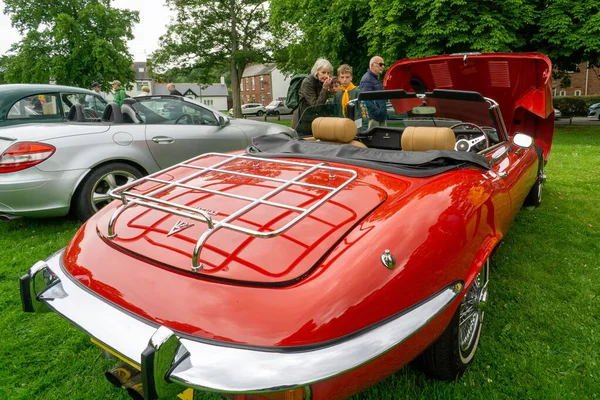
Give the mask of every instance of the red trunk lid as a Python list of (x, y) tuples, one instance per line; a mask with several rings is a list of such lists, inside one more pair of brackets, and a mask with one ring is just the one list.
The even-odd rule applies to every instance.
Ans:
[[(201, 249), (199, 258), (204, 268), (196, 274), (203, 277), (250, 285), (272, 286), (292, 283), (306, 275), (328, 251), (355, 225), (386, 199), (387, 195), (383, 189), (365, 182), (365, 169), (351, 183), (282, 234), (269, 238), (261, 238), (223, 228), (211, 235)], [(206, 223), (140, 206), (132, 206), (117, 218), (115, 226), (116, 238), (106, 239), (108, 222), (113, 212), (107, 212), (98, 222), (98, 230), (106, 240), (124, 251), (153, 263), (191, 273), (193, 250), (198, 240), (208, 228)], [(190, 186), (255, 198), (259, 198), (283, 184), (269, 179), (289, 180), (306, 171), (307, 167), (262, 162), (258, 165), (249, 160), (240, 160), (229, 164), (225, 169), (238, 173), (248, 173), (264, 176), (262, 179), (211, 171), (186, 182)], [(178, 187), (156, 195), (157, 199), (168, 201), (194, 208), (200, 208), (210, 213), (215, 221), (222, 221), (251, 202), (245, 200)], [(261, 204), (233, 220), (232, 224), (261, 232), (272, 232), (286, 225), (302, 212)], [(268, 199), (273, 202), (308, 209), (330, 192), (312, 187), (293, 185)], [(327, 187), (338, 187), (351, 178), (351, 173), (337, 171), (334, 178), (326, 171), (320, 170), (299, 181)], [(162, 174), (162, 179), (172, 182), (190, 174), (189, 167), (178, 167)], [(208, 166), (222, 160), (218, 157), (206, 157), (191, 163), (200, 166)], [(145, 183), (135, 193), (154, 190), (161, 185)]]
[[(551, 72), (553, 68), (548, 57), (540, 53), (494, 53), (484, 54), (474, 53), (439, 56), (416, 59), (405, 59), (395, 62), (387, 71), (384, 78), (384, 86), (386, 90), (395, 89), (402, 89), (408, 92), (413, 92), (418, 89), (429, 92), (438, 89), (473, 91), (498, 102), (509, 136), (519, 132), (526, 133), (536, 139), (536, 143), (543, 147), (547, 157), (551, 146), (554, 127), (553, 113)], [(400, 113), (405, 110), (395, 110)]]

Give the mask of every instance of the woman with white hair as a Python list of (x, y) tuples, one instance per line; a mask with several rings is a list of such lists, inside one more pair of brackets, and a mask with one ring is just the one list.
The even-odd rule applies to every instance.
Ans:
[(331, 83), (332, 64), (326, 58), (318, 58), (311, 70), (311, 74), (302, 81), (298, 94), (298, 106), (293, 115), (292, 128), (295, 129), (302, 114), (308, 107), (320, 104), (325, 104), (327, 99)]

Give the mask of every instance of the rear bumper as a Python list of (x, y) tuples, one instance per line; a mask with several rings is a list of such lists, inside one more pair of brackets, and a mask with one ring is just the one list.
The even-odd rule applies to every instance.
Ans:
[(71, 197), (79, 180), (88, 170), (78, 170), (54, 172), (42, 171), (34, 167), (21, 171), (5, 174), (0, 174), (0, 214), (11, 216), (43, 217), (60, 216), (66, 215), (69, 211)]
[(453, 302), (464, 286), (459, 283), (449, 286), (410, 309), (365, 332), (324, 345), (301, 349), (251, 348), (204, 340), (176, 333), (165, 327), (154, 324), (113, 305), (82, 286), (66, 273), (62, 267), (63, 249), (44, 261), (39, 261), (21, 279), (21, 297), (24, 311), (33, 312), (55, 311), (95, 339), (130, 361), (141, 367), (144, 385), (149, 397), (169, 396), (180, 392), (187, 387), (224, 393), (250, 393), (274, 391), (302, 387), (345, 373), (376, 358), (402, 343), (425, 326)]

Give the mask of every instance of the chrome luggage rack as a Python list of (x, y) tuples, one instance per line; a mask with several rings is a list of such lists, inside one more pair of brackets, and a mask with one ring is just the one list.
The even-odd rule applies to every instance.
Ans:
[[(256, 157), (241, 154), (237, 155), (218, 153), (206, 153), (115, 189), (109, 193), (112, 198), (120, 200), (123, 204), (112, 214), (108, 224), (108, 238), (113, 239), (117, 236), (115, 225), (118, 218), (125, 210), (134, 205), (145, 207), (206, 223), (208, 228), (197, 241), (192, 254), (192, 262), (191, 271), (196, 272), (203, 270), (203, 264), (199, 262), (201, 249), (211, 235), (220, 229), (224, 228), (261, 238), (269, 238), (282, 234), (307, 216), (357, 178), (357, 172), (350, 169), (332, 167), (325, 163), (314, 164)], [(153, 197), (176, 187), (249, 201), (250, 203), (221, 220), (215, 220), (207, 211)], [(209, 172), (214, 172), (276, 182), (281, 184), (269, 192), (258, 198), (223, 192), (185, 183)], [(230, 223), (238, 217), (261, 204), (299, 212), (298, 216), (279, 229), (269, 232), (261, 232)], [(290, 180), (281, 179), (224, 169), (220, 168), (237, 160), (250, 160), (255, 168), (264, 163), (281, 164), (306, 168), (306, 170)], [(267, 200), (293, 185), (314, 188), (330, 192), (308, 208), (304, 208)], [(349, 175), (340, 185), (332, 187), (308, 183), (299, 181), (320, 170), (329, 171), (329, 180), (336, 179), (336, 171)], [(193, 169), (195, 172), (176, 181), (166, 181), (155, 177), (180, 167)], [(163, 186), (146, 194), (134, 193), (130, 190), (146, 182), (163, 184)], [(190, 164), (200, 159), (215, 156), (227, 158), (208, 167)]]

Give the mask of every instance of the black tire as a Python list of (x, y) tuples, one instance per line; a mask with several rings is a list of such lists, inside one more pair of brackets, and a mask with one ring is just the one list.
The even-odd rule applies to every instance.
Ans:
[(100, 209), (108, 204), (112, 200), (108, 195), (108, 191), (142, 177), (143, 173), (133, 166), (123, 163), (115, 162), (98, 167), (90, 172), (79, 185), (72, 199), (72, 213), (80, 220), (85, 221)]
[(256, 115), (260, 117), (261, 116), (264, 114), (263, 111), (259, 111), (261, 110), (257, 111)]
[(273, 114), (276, 116), (279, 116), (280, 112), (276, 110), (276, 112), (275, 110)]
[(544, 164), (543, 151), (541, 147), (535, 146), (536, 151), (538, 156), (538, 171), (536, 181), (530, 190), (524, 201), (523, 206), (526, 207), (539, 207), (542, 201), (543, 186), (546, 178)]
[[(487, 285), (489, 274), (489, 260), (486, 260), (480, 272), (468, 290), (443, 334), (413, 362), (413, 365), (427, 375), (440, 380), (452, 381), (462, 376), (473, 359), (478, 347), (484, 315), (483, 306), (487, 300)], [(461, 327), (461, 316), (465, 325)]]

